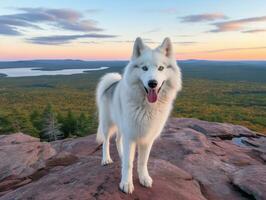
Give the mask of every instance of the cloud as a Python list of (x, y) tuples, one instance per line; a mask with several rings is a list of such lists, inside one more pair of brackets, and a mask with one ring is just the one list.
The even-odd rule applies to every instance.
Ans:
[(8, 26), (4, 24), (0, 26), (0, 34), (3, 35), (9, 35), (16, 36), (21, 35), (20, 32), (18, 32), (15, 28)]
[(159, 28), (156, 28), (143, 32), (144, 34), (149, 33), (159, 32), (161, 29)]
[(203, 53), (214, 53), (219, 52), (234, 51), (249, 50), (255, 50), (266, 49), (266, 46), (263, 46), (259, 47), (254, 47), (240, 48), (233, 48), (219, 49), (206, 51)]
[(266, 46), (261, 46), (257, 47), (248, 47), (244, 48), (246, 47), (242, 48), (231, 48), (219, 49), (204, 51), (198, 51), (186, 53), (178, 53), (181, 54), (196, 54), (200, 53), (198, 54), (205, 53), (213, 53), (226, 52), (231, 51), (229, 52), (235, 51), (239, 51), (254, 50), (259, 50), (266, 49)]
[[(77, 11), (69, 9), (58, 9), (36, 8), (18, 8), (21, 13), (6, 15), (0, 15), (0, 24), (5, 26), (5, 29), (9, 29), (11, 34), (9, 35), (16, 35), (12, 33), (18, 32), (17, 29), (22, 27), (41, 28), (35, 24), (44, 23), (58, 27), (64, 30), (78, 31), (81, 32), (89, 32), (94, 31), (92, 32), (104, 31), (97, 26), (97, 21), (92, 20), (88, 19), (84, 19), (83, 14)], [(1, 31), (0, 34), (4, 34)]]
[(106, 41), (104, 42), (113, 43), (132, 43), (133, 45), (134, 41), (135, 40), (108, 40), (110, 41)]
[(210, 32), (222, 32), (233, 31), (237, 31), (241, 30), (248, 24), (257, 22), (261, 22), (266, 21), (266, 16), (263, 16), (259, 17), (247, 18), (236, 20), (232, 20), (223, 22), (213, 23), (214, 26), (216, 26), (216, 29), (211, 30)]
[(198, 43), (199, 42), (191, 41), (186, 41), (182, 42), (173, 42), (174, 44), (185, 45), (193, 45)]
[(200, 22), (207, 21), (212, 21), (220, 19), (225, 19), (227, 18), (224, 14), (220, 13), (204, 13), (206, 14), (193, 15), (189, 15), (181, 17), (180, 16), (181, 22), (190, 23)]
[(242, 31), (242, 33), (257, 33), (266, 32), (266, 29), (254, 29), (250, 30)]
[[(24, 11), (24, 13), (16, 14), (14, 14), (13, 17), (23, 19), (27, 21), (33, 22), (50, 21), (61, 20), (72, 21), (76, 21), (83, 17), (83, 15), (79, 12), (74, 10), (68, 9), (56, 9), (38, 8), (20, 8), (17, 10)], [(12, 18), (12, 15), (10, 15), (11, 16)]]
[[(142, 38), (143, 42), (146, 44), (160, 44), (163, 42), (161, 41), (154, 41), (148, 38)], [(134, 42), (134, 40), (111, 40), (113, 41), (109, 40), (111, 41), (106, 41), (104, 42), (117, 43), (129, 43), (133, 44)], [(191, 41), (186, 41), (182, 42), (171, 42), (174, 44), (185, 45), (183, 46), (188, 45), (193, 45), (198, 43), (199, 42)]]
[(79, 21), (79, 23), (66, 21), (62, 21), (60, 24), (60, 28), (61, 27), (64, 29), (76, 31), (80, 31), (84, 32), (89, 31), (103, 31), (103, 29), (97, 27), (97, 22), (92, 20), (83, 20)]
[(70, 43), (71, 41), (83, 38), (112, 38), (117, 37), (116, 35), (98, 34), (84, 34), (80, 35), (57, 35), (51, 36), (35, 37), (27, 39), (28, 42), (36, 44), (51, 45), (60, 45)]
[(31, 23), (28, 22), (20, 19), (18, 18), (13, 18), (9, 16), (11, 15), (3, 15), (1, 16), (0, 17), (0, 35), (9, 35), (13, 36), (22, 35), (18, 30), (20, 28), (30, 27), (33, 28), (40, 29), (40, 27)]
[(101, 44), (103, 42), (90, 41), (86, 41), (82, 42), (79, 43), (83, 44)]

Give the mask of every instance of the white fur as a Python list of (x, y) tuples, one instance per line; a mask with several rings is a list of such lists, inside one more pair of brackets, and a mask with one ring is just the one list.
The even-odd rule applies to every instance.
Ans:
[[(146, 187), (152, 187), (152, 180), (149, 175), (147, 165), (150, 151), (154, 141), (159, 135), (163, 128), (172, 108), (172, 104), (176, 96), (177, 92), (181, 90), (182, 84), (180, 70), (176, 63), (170, 38), (166, 38), (160, 46), (153, 50), (146, 46), (140, 38), (137, 38), (134, 45), (132, 58), (126, 67), (122, 77), (117, 73), (111, 73), (104, 76), (100, 82), (97, 89), (97, 104), (99, 112), (99, 125), (97, 135), (97, 141), (102, 142), (103, 146), (102, 165), (108, 164), (112, 162), (109, 151), (109, 140), (112, 135), (116, 133), (116, 141), (117, 147), (122, 163), (122, 176), (120, 184), (120, 189), (126, 193), (132, 193), (134, 189), (132, 178), (132, 170), (136, 146), (138, 149), (138, 174), (140, 183)], [(158, 81), (157, 91), (161, 86), (161, 89), (158, 95), (158, 100), (154, 103), (148, 103), (147, 96), (144, 87), (148, 88), (148, 81), (153, 79)], [(165, 70), (159, 71), (158, 66), (163, 66)], [(147, 66), (148, 70), (144, 71), (141, 66)]]

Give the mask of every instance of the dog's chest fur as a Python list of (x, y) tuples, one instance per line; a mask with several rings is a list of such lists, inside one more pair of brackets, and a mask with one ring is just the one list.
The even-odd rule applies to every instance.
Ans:
[(156, 103), (151, 104), (147, 102), (145, 93), (139, 87), (134, 90), (126, 90), (121, 81), (117, 86), (116, 91), (110, 95), (113, 95), (112, 102), (111, 111), (114, 122), (121, 129), (121, 132), (128, 132), (131, 138), (138, 140), (144, 141), (148, 141), (158, 137), (163, 128), (171, 110), (172, 106), (173, 99), (167, 95), (166, 91), (161, 91), (160, 97)]
[(135, 130), (134, 134), (138, 139), (145, 140), (149, 140), (149, 139), (158, 137), (167, 119), (171, 109), (171, 104), (172, 102), (163, 103), (157, 102), (158, 103), (151, 105), (147, 105), (149, 104), (131, 106), (131, 108), (129, 111), (128, 115), (131, 119), (130, 118), (131, 124), (131, 128)]

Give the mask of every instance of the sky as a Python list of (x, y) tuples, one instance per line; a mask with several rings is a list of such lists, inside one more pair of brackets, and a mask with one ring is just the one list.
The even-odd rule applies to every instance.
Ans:
[(0, 60), (62, 59), (105, 60), (127, 60), (131, 56), (133, 43), (136, 37), (141, 37), (147, 45), (154, 48), (160, 45), (165, 37), (170, 37), (178, 60), (193, 59), (218, 60), (266, 60), (266, 0), (188, 0), (184, 1), (178, 0), (133, 0), (74, 0), (49, 0), (45, 1), (37, 0), (1, 0), (0, 9)]

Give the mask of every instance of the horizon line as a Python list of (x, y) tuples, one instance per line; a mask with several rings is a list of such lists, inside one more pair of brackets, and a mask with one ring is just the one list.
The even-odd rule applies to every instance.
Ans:
[[(29, 61), (49, 61), (47, 60), (54, 61), (68, 61), (66, 60), (73, 61), (79, 61), (92, 62), (103, 61), (107, 62), (124, 61), (128, 61), (131, 59), (88, 59), (90, 60), (82, 59), (62, 58), (56, 59), (42, 58), (38, 59), (38, 58), (36, 59), (22, 59), (14, 60), (10, 59), (4, 60), (0, 60), (0, 62), (12, 62)], [(242, 59), (244, 60), (238, 59), (201, 59), (176, 59), (177, 63), (179, 61), (211, 61), (224, 62), (228, 61), (235, 62), (266, 62), (266, 58), (264, 59), (257, 60), (249, 59)]]

